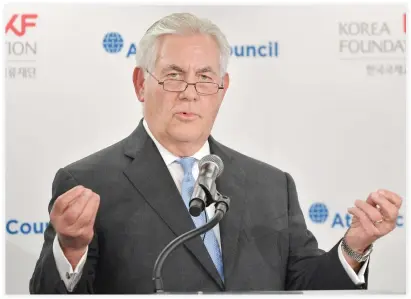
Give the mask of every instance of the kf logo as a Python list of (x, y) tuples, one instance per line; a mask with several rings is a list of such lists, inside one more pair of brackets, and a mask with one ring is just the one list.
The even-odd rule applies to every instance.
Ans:
[(5, 28), (5, 33), (7, 34), (10, 30), (16, 35), (20, 37), (24, 35), (25, 35), (27, 26), (28, 27), (35, 27), (36, 25), (37, 24), (33, 21), (29, 21), (37, 19), (38, 15), (36, 14), (22, 14), (21, 17), (21, 27), (19, 31), (15, 26), (16, 21), (18, 18), (19, 14), (13, 14), (13, 15), (8, 22)]

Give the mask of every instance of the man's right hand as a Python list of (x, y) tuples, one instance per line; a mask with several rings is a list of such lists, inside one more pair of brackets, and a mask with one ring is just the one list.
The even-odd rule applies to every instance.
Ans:
[(57, 198), (50, 213), (50, 220), (57, 234), (59, 242), (64, 254), (74, 269), (86, 251), (94, 236), (94, 224), (100, 201), (100, 196), (91, 190), (81, 186), (76, 186)]

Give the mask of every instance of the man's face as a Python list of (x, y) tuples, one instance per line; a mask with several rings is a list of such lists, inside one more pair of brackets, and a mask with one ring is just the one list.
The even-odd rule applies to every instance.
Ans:
[(220, 53), (217, 44), (211, 36), (198, 34), (189, 36), (167, 35), (161, 37), (158, 43), (157, 58), (155, 68), (147, 70), (160, 81), (171, 79), (184, 80), (189, 83), (202, 82), (213, 82), (225, 87), (216, 93), (211, 95), (199, 95), (193, 85), (189, 85), (185, 91), (177, 92), (165, 91), (152, 76), (148, 75), (141, 85), (139, 100), (144, 102), (144, 116), (151, 130), (156, 137), (171, 142), (203, 143), (208, 138), (229, 83), (228, 74), (221, 80), (220, 67)]

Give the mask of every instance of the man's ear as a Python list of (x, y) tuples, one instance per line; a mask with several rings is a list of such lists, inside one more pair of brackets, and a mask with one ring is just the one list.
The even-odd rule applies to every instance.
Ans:
[(145, 80), (144, 75), (144, 71), (142, 68), (138, 67), (136, 67), (133, 72), (133, 83), (137, 97), (140, 102), (144, 102), (144, 86)]
[(230, 80), (229, 73), (226, 73), (223, 78), (223, 87), (224, 85), (223, 95), (225, 95), (225, 93), (226, 93), (229, 86)]

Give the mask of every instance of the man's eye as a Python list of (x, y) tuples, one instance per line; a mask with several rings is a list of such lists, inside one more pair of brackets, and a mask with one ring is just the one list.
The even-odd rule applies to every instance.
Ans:
[(179, 74), (177, 73), (170, 73), (166, 76), (172, 78), (177, 78)]
[(213, 80), (209, 77), (205, 75), (200, 75), (200, 79), (203, 81), (210, 81)]

